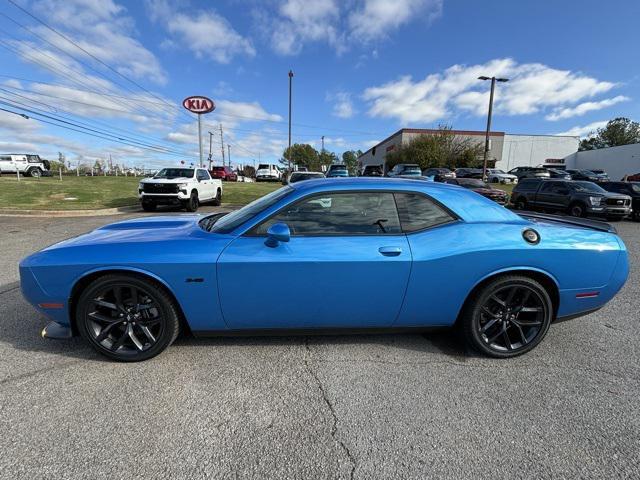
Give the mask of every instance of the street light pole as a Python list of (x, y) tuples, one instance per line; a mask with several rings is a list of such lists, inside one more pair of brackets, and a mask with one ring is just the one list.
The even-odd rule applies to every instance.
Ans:
[(288, 126), (288, 147), (287, 154), (288, 166), (288, 170), (291, 171), (291, 158), (290, 160), (291, 152), (291, 125), (292, 103), (292, 79), (294, 75), (291, 69), (288, 74), (289, 78), (289, 93)]
[(496, 82), (506, 82), (509, 80), (505, 78), (488, 77), (486, 76), (481, 76), (477, 78), (484, 81), (491, 80), (490, 96), (487, 120), (487, 125), (486, 129), (485, 142), (484, 154), (483, 163), (483, 181), (488, 181), (487, 171), (488, 157), (490, 145), (490, 133), (492, 117), (492, 112), (494, 95), (495, 87)]

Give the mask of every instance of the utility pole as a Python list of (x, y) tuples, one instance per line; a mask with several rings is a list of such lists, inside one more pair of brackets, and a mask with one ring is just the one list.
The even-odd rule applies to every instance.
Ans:
[(208, 157), (209, 169), (210, 171), (212, 167), (212, 139), (213, 133), (210, 131), (208, 131), (209, 135), (209, 153)]
[(483, 181), (487, 181), (488, 178), (487, 173), (487, 169), (488, 157), (490, 146), (490, 134), (492, 115), (492, 111), (494, 95), (495, 86), (496, 82), (506, 82), (510, 79), (504, 78), (496, 78), (495, 76), (491, 77), (481, 76), (477, 78), (484, 81), (491, 80), (490, 96), (488, 112), (486, 132), (485, 139), (485, 143), (483, 163)]
[(291, 69), (288, 74), (289, 78), (289, 107), (288, 111), (289, 115), (288, 122), (288, 151), (287, 149), (288, 170), (291, 171), (291, 161), (290, 157), (291, 153), (291, 126), (292, 104), (292, 79), (294, 75)]
[(219, 127), (220, 129), (221, 146), (222, 158), (222, 166), (226, 165), (225, 164), (225, 153), (224, 149), (223, 132), (223, 128), (221, 122)]
[(321, 138), (321, 153), (324, 153), (324, 141), (325, 137), (324, 134)]
[(228, 152), (228, 156), (227, 160), (228, 162), (228, 166), (231, 167), (231, 157), (230, 148), (230, 144), (227, 144)]

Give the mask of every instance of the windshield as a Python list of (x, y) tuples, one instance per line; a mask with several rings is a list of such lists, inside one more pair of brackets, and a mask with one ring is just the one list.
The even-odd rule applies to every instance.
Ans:
[(156, 178), (165, 178), (169, 179), (183, 177), (191, 178), (194, 174), (194, 169), (174, 168), (164, 168), (153, 177)]
[(290, 178), (289, 181), (291, 183), (299, 182), (300, 181), (307, 180), (315, 178), (320, 178), (325, 176), (321, 173), (317, 172), (303, 172), (301, 173), (293, 173)]
[(586, 181), (574, 181), (572, 184), (574, 190), (579, 191), (586, 192), (603, 193), (607, 193), (604, 189), (594, 183)]
[(211, 169), (211, 171), (224, 171), (225, 167), (219, 166), (213, 166)]
[(340, 170), (347, 170), (347, 167), (344, 165), (331, 165), (330, 168), (331, 171)]
[(270, 169), (270, 165), (266, 164), (261, 164), (259, 165), (258, 166), (258, 170), (260, 170), (264, 169), (268, 170)]
[(421, 171), (419, 167), (417, 166), (408, 166), (404, 168), (403, 173), (404, 174), (412, 174), (421, 175)]
[(216, 233), (229, 233), (242, 224), (259, 213), (270, 207), (294, 190), (289, 186), (285, 186), (253, 201), (240, 209), (230, 213), (221, 218), (209, 227), (208, 231)]
[(498, 174), (505, 174), (505, 172), (501, 170), (497, 169), (493, 169), (489, 170), (491, 173)]

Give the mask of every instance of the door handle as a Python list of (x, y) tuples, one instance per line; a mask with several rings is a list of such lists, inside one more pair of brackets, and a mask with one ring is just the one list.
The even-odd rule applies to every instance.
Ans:
[(385, 256), (398, 256), (402, 253), (402, 249), (400, 247), (390, 246), (383, 246), (378, 249), (379, 253)]

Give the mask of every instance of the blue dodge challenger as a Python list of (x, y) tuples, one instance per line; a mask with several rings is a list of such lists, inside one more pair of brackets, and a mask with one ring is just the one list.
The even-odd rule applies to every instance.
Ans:
[(475, 193), (457, 186), (405, 179), (359, 178), (310, 180), (281, 188), (236, 211), (205, 216), (190, 215), (141, 218), (114, 223), (48, 247), (24, 259), (19, 266), (23, 296), (51, 321), (42, 332), (45, 337), (64, 338), (79, 334), (102, 354), (119, 361), (138, 361), (153, 357), (169, 346), (181, 331), (196, 335), (255, 334), (295, 332), (422, 330), (432, 327), (458, 327), (469, 345), (488, 356), (507, 358), (532, 350), (545, 336), (552, 322), (582, 316), (603, 306), (621, 289), (628, 275), (627, 250), (613, 228), (606, 223), (538, 214), (516, 214)]

